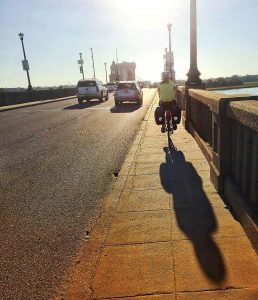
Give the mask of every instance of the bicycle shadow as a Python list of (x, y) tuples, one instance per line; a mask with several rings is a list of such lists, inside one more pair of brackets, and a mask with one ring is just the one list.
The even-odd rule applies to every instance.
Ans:
[(226, 274), (225, 266), (221, 252), (213, 238), (212, 235), (217, 229), (217, 221), (211, 205), (202, 187), (202, 180), (191, 163), (186, 161), (183, 152), (176, 150), (172, 143), (172, 147), (164, 148), (166, 163), (160, 164), (160, 177), (162, 186), (166, 192), (172, 194), (177, 224), (182, 232), (175, 232), (176, 238), (180, 240), (185, 239), (184, 234), (192, 242), (197, 259), (203, 271), (208, 278), (216, 283), (220, 283), (224, 281)]

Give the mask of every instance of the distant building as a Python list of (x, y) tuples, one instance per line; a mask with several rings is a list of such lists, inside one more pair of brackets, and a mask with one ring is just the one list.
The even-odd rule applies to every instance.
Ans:
[(117, 65), (114, 61), (113, 61), (110, 67), (111, 73), (109, 76), (110, 82), (119, 81), (135, 80), (135, 75), (136, 63), (132, 62), (131, 63), (127, 62), (118, 63)]
[(117, 63), (116, 65), (115, 61), (113, 61), (110, 67), (110, 70), (111, 72), (109, 76), (109, 81), (112, 82), (118, 81), (118, 72)]

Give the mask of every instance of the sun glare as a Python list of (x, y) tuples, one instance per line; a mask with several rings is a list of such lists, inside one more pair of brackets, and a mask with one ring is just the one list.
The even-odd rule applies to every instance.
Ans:
[(180, 8), (181, 2), (180, 0), (137, 0), (124, 1), (118, 0), (112, 0), (112, 4), (113, 4), (115, 8), (127, 15), (133, 17), (131, 22), (137, 22), (137, 17), (141, 18), (138, 23), (148, 22), (152, 21), (154, 17), (157, 21), (158, 20), (166, 18), (174, 12)]

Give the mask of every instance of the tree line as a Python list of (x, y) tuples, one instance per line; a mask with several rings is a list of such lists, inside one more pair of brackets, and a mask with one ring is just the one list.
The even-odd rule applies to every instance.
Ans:
[(248, 75), (242, 76), (234, 75), (230, 77), (221, 77), (204, 80), (206, 88), (233, 86), (239, 86), (244, 85), (245, 82), (257, 82), (258, 84), (258, 75)]

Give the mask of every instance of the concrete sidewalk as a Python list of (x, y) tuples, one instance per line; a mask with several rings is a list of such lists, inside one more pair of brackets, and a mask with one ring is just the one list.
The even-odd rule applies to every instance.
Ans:
[(193, 138), (181, 125), (172, 136), (175, 149), (168, 149), (166, 135), (161, 133), (154, 120), (154, 105), (147, 115), (120, 173), (111, 195), (105, 200), (103, 213), (93, 231), (89, 240), (81, 250), (73, 267), (65, 279), (57, 299), (124, 299), (149, 300), (228, 299), (258, 299), (258, 262), (256, 253), (241, 226), (233, 217), (212, 185), (209, 178), (209, 165)]

